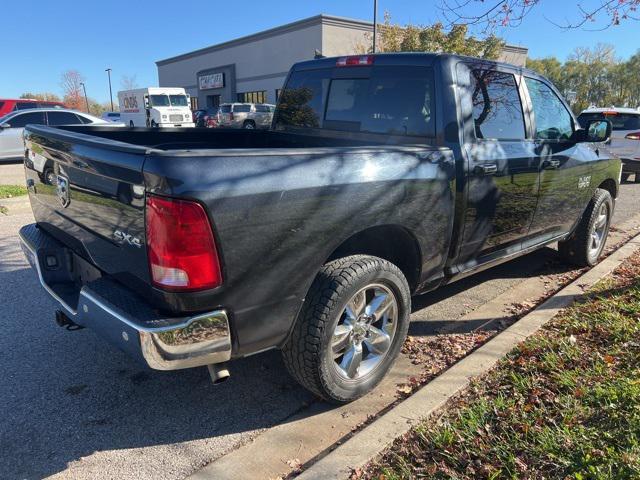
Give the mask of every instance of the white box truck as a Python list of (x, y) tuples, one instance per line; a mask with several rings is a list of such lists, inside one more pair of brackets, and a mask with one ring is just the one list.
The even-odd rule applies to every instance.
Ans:
[(183, 88), (150, 87), (118, 92), (118, 97), (121, 122), (131, 127), (194, 127), (192, 113), (190, 109), (190, 99)]

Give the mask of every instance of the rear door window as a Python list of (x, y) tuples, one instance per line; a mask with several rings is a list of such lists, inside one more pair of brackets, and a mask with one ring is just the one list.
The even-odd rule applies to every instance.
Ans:
[(476, 137), (480, 139), (518, 140), (526, 138), (526, 134), (522, 106), (514, 74), (488, 69), (486, 70), (472, 70), (472, 91), (473, 115)]
[(409, 136), (432, 137), (435, 131), (433, 91), (433, 75), (429, 67), (411, 66), (373, 66), (369, 77), (358, 74), (351, 78), (345, 70), (337, 78), (332, 78), (332, 71), (327, 69), (322, 70), (293, 72), (286, 88), (281, 93), (276, 124), (280, 126), (317, 127), (334, 130)]
[(233, 110), (234, 113), (247, 113), (251, 111), (251, 106), (249, 105), (234, 105)]
[(53, 126), (62, 125), (75, 125), (83, 123), (79, 119), (76, 115), (70, 112), (47, 112), (48, 120), (48, 124)]
[(13, 128), (22, 128), (29, 124), (45, 124), (45, 117), (44, 112), (27, 112), (29, 113), (18, 114), (13, 117), (6, 122)]

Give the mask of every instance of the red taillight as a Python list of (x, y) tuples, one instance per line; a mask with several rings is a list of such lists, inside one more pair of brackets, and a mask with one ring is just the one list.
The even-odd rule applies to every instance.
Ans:
[(230, 113), (229, 114), (229, 120), (232, 121), (234, 120), (234, 116), (232, 112)]
[(222, 284), (222, 273), (210, 223), (202, 206), (196, 202), (166, 198), (150, 195), (146, 202), (146, 231), (149, 262), (153, 284), (165, 290), (176, 291), (190, 291), (214, 288)]
[(640, 140), (640, 131), (636, 132), (633, 132), (626, 135), (625, 138), (631, 140)]
[(342, 57), (337, 60), (336, 66), (340, 67), (349, 66), (365, 66), (372, 65), (374, 61), (374, 55), (363, 55), (361, 56), (354, 56)]

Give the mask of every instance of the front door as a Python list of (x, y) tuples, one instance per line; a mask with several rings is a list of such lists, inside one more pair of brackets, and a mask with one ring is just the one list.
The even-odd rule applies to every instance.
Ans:
[(589, 145), (572, 141), (575, 125), (573, 117), (564, 103), (550, 85), (540, 79), (525, 77), (525, 82), (532, 107), (532, 121), (534, 129), (536, 161), (540, 172), (540, 196), (536, 213), (531, 226), (532, 241), (542, 241), (568, 232), (584, 210), (592, 194), (594, 187), (591, 183), (591, 169), (597, 155)]
[(463, 271), (492, 258), (497, 251), (511, 250), (515, 252), (521, 249), (521, 240), (528, 235), (530, 225), (534, 216), (538, 196), (539, 178), (528, 119), (523, 110), (521, 78), (516, 70), (482, 64), (465, 64), (458, 65), (458, 82), (460, 87), (462, 115), (472, 131), (465, 132), (464, 147), (468, 158), (466, 191), (467, 199), (464, 222), (464, 229), (458, 258)]

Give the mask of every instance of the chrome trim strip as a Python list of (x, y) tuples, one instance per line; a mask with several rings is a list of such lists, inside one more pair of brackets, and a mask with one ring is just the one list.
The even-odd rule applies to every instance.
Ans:
[[(20, 235), (20, 240), (22, 249), (24, 254), (27, 259), (28, 263), (37, 271), (38, 278), (40, 283), (45, 290), (56, 300), (73, 316), (77, 315), (77, 311), (72, 308), (65, 302), (48, 286), (44, 280), (40, 267), (39, 262), (37, 255), (35, 251), (27, 241)], [(32, 256), (33, 264), (31, 262), (28, 257), (29, 253)], [(28, 252), (24, 250), (28, 250)]]

